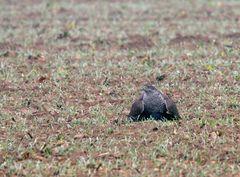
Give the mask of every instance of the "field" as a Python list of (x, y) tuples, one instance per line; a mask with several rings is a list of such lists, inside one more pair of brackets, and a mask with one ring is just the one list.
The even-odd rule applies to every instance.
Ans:
[[(184, 1), (172, 0), (105, 0), (101, 1), (87, 0), (53, 1), (41, 0), (0, 1), (0, 161), (0, 176), (240, 176), (240, 9), (240, 1), (228, 0), (223, 1), (193, 0)], [(159, 122), (151, 120), (133, 123), (126, 121), (132, 102), (138, 97), (140, 89), (147, 83), (155, 85), (159, 89), (168, 94), (175, 100), (182, 118), (178, 121)]]

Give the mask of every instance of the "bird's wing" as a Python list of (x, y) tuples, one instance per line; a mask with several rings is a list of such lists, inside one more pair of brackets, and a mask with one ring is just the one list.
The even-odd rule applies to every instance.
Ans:
[(137, 99), (132, 105), (130, 112), (128, 117), (133, 117), (133, 118), (137, 117), (141, 114), (143, 113), (144, 109), (144, 105), (142, 100), (141, 99)]
[(177, 108), (176, 105), (172, 99), (165, 94), (162, 93), (162, 96), (164, 100), (166, 107), (166, 108), (169, 113), (170, 114), (171, 114), (177, 118), (180, 118), (180, 116)]

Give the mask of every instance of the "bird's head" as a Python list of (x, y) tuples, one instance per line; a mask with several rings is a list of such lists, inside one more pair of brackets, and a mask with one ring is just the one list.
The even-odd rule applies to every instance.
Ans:
[(140, 90), (146, 93), (150, 93), (157, 90), (154, 86), (150, 85), (146, 85), (148, 84), (144, 85), (142, 89)]

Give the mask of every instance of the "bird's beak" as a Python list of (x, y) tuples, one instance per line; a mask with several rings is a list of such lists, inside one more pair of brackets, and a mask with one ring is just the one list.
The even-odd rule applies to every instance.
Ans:
[(141, 91), (145, 91), (147, 89), (147, 85), (144, 85), (141, 90)]

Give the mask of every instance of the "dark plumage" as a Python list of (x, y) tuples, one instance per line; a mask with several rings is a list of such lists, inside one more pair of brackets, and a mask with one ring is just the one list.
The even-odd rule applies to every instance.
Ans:
[(140, 97), (133, 103), (128, 118), (134, 121), (137, 121), (149, 118), (151, 117), (156, 120), (170, 120), (179, 119), (180, 117), (178, 110), (176, 106), (176, 105), (171, 98), (157, 90), (154, 86), (149, 85), (145, 85), (142, 90), (141, 93)]

